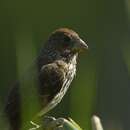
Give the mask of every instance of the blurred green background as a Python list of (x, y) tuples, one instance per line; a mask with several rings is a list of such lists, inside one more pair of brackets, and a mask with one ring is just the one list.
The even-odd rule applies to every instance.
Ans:
[(2, 109), (8, 90), (15, 80), (18, 79), (18, 75), (20, 74), (30, 66), (38, 53), (41, 46), (47, 39), (49, 34), (54, 30), (61, 27), (66, 27), (74, 29), (81, 37), (84, 41), (88, 41), (89, 51), (81, 55), (77, 69), (77, 75), (70, 89), (60, 105), (59, 105), (53, 110), (53, 114), (57, 117), (70, 117), (74, 120), (84, 129), (91, 128), (90, 119), (93, 114), (99, 115), (102, 121), (105, 130), (126, 130), (130, 129), (130, 122), (129, 124), (130, 116), (130, 62), (130, 23), (130, 0), (65, 0), (37, 0), (39, 1), (31, 0), (0, 0), (0, 109)]

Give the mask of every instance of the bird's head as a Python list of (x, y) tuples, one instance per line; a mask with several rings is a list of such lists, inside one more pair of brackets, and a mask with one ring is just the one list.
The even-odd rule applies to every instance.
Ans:
[(50, 35), (49, 40), (49, 42), (50, 46), (56, 50), (56, 51), (60, 51), (59, 52), (64, 54), (65, 52), (65, 54), (69, 53), (67, 54), (73, 53), (73, 54), (81, 52), (83, 50), (87, 50), (88, 48), (87, 44), (82, 40), (76, 32), (70, 29), (66, 28), (61, 28), (56, 30)]

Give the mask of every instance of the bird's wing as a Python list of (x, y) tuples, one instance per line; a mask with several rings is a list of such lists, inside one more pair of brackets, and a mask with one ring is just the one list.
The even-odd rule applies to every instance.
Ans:
[[(40, 96), (40, 98), (41, 102), (40, 102), (43, 107), (45, 107), (49, 101), (51, 101), (55, 95), (59, 92), (63, 84), (65, 76), (65, 64), (59, 62), (53, 62), (55, 63), (48, 64), (43, 66), (38, 74), (37, 72), (34, 73), (30, 73), (34, 75), (27, 74), (29, 75), (24, 77), (25, 78), (20, 79), (20, 81), (15, 84), (9, 93), (9, 96), (8, 96), (5, 108), (6, 113), (9, 119), (15, 122), (18, 120), (19, 120), (21, 114), (21, 108), (19, 107), (22, 107), (27, 111), (26, 114), (30, 113), (34, 114), (38, 112), (37, 110), (40, 110), (40, 108), (36, 108), (36, 110), (34, 110), (36, 112), (33, 112), (33, 110), (35, 107)], [(29, 110), (31, 109), (31, 111)]]
[[(39, 92), (41, 96), (41, 100), (45, 102), (43, 102), (44, 107), (41, 110), (37, 115), (37, 116), (41, 116), (43, 115), (53, 108), (59, 103), (62, 98), (62, 95), (60, 95), (62, 90), (64, 86), (65, 80), (66, 82), (66, 77), (68, 66), (67, 64), (62, 61), (58, 61), (51, 64), (45, 65), (44, 65), (41, 70), (41, 72), (39, 76), (40, 85), (39, 89), (41, 90)], [(45, 100), (47, 101), (44, 101)]]
[(39, 81), (40, 85), (39, 88), (40, 92), (39, 90), (40, 95), (44, 96), (47, 95), (48, 95), (48, 100), (52, 100), (53, 97), (59, 92), (62, 87), (63, 83), (65, 79), (66, 71), (66, 64), (62, 62), (55, 62), (50, 64), (44, 65), (41, 69), (41, 71), (39, 75)]
[(66, 72), (66, 63), (65, 63), (61, 61), (57, 61), (52, 63), (44, 65), (43, 65), (40, 71), (38, 72), (36, 68), (37, 67), (34, 67), (24, 75), (14, 84), (9, 92), (8, 99), (7, 98), (7, 103), (9, 106), (12, 102), (16, 102), (17, 96), (21, 94), (19, 93), (23, 93), (23, 95), (26, 99), (26, 96), (33, 95), (33, 92), (38, 89), (38, 93), (37, 94), (44, 98), (44, 96), (49, 98), (50, 100), (52, 95), (53, 96), (58, 92), (59, 92), (61, 88), (64, 81), (65, 76)]

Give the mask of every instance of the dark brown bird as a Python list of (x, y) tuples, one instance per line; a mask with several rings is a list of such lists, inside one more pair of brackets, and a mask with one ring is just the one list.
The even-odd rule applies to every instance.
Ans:
[(39, 55), (36, 60), (35, 63), (27, 73), (14, 85), (9, 93), (6, 104), (5, 110), (9, 123), (11, 130), (19, 130), (24, 121), (22, 121), (27, 119), (24, 118), (28, 118), (27, 120), (31, 120), (32, 117), (36, 115), (38, 116), (42, 116), (43, 115), (56, 106), (61, 100), (65, 94), (73, 79), (76, 73), (76, 60), (78, 56), (79, 52), (88, 48), (87, 44), (79, 37), (77, 33), (72, 30), (65, 28), (60, 28), (53, 32), (50, 36), (39, 54)]

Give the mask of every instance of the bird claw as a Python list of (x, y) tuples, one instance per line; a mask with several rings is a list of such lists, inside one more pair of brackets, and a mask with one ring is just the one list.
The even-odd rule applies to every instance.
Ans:
[(56, 120), (56, 118), (51, 116), (44, 116), (43, 121), (44, 127), (48, 127), (46, 126), (50, 125), (50, 123)]
[(70, 117), (68, 120), (64, 118), (59, 118), (57, 119), (53, 117), (49, 116), (45, 116), (43, 119), (42, 123), (39, 123), (42, 125), (39, 125), (33, 122), (30, 122), (34, 127), (28, 130), (36, 130), (40, 128), (44, 129), (45, 130), (82, 130)]
[(44, 126), (46, 130), (63, 130), (63, 127), (65, 120), (64, 118), (59, 118), (57, 119), (53, 117), (48, 117), (48, 116), (44, 118)]

